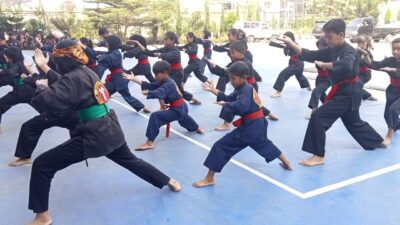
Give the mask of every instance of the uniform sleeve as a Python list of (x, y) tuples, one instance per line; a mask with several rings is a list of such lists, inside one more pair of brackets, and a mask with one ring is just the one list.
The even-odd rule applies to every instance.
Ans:
[(227, 73), (225, 69), (217, 65), (214, 66), (216, 67), (210, 67), (211, 71), (209, 71), (213, 74), (220, 76), (226, 76), (226, 72)]
[(171, 51), (166, 53), (161, 53), (160, 57), (164, 60), (166, 61), (170, 61), (175, 60), (179, 58), (180, 58), (180, 51), (178, 50), (173, 50), (175, 51)]
[(285, 48), (285, 45), (271, 41), (269, 44), (269, 46), (270, 46), (278, 48)]
[(213, 50), (217, 52), (228, 52), (228, 50), (227, 50), (225, 45), (221, 46), (218, 46), (214, 45)]
[(126, 52), (125, 52), (123, 56), (126, 58), (133, 58), (137, 56), (141, 51), (142, 50), (138, 47), (134, 47), (136, 48), (131, 49)]
[(90, 59), (96, 59), (96, 52), (92, 49), (88, 47), (84, 50), (86, 54)]
[(314, 61), (319, 60), (324, 60), (325, 57), (326, 59), (326, 54), (329, 54), (329, 48), (327, 48), (319, 50), (310, 50), (303, 48), (300, 57), (301, 60), (309, 62), (314, 63)]
[(154, 82), (150, 83), (145, 81), (142, 81), (141, 88), (143, 90), (154, 90), (160, 87), (160, 84), (158, 82)]
[(235, 91), (233, 92), (229, 95), (227, 95), (222, 92), (218, 92), (217, 99), (217, 101), (219, 101), (232, 102), (236, 100), (237, 96), (237, 92)]
[(170, 83), (168, 84), (162, 85), (156, 89), (148, 92), (147, 99), (163, 99), (167, 97), (169, 92), (171, 89), (172, 88), (177, 88), (172, 86), (173, 84), (174, 83)]
[(378, 70), (381, 68), (386, 67), (391, 67), (390, 58), (385, 58), (385, 59), (381, 61), (377, 61), (373, 60), (369, 66), (371, 69)]
[(39, 109), (44, 112), (49, 112), (69, 110), (76, 108), (76, 103), (75, 105), (74, 100), (79, 101), (81, 93), (74, 89), (74, 85), (70, 78), (63, 76), (60, 80), (49, 87), (38, 85), (36, 92), (32, 98), (31, 103), (33, 106)]

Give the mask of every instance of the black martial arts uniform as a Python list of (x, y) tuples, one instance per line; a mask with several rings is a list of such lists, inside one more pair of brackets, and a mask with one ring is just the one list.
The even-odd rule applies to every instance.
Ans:
[(378, 70), (381, 68), (386, 67), (396, 68), (398, 70), (395, 72), (391, 72), (387, 74), (390, 76), (390, 83), (386, 90), (386, 102), (384, 116), (386, 122), (388, 127), (396, 131), (400, 129), (400, 121), (399, 117), (400, 113), (400, 62), (393, 57), (388, 57), (381, 61), (373, 61), (369, 67), (373, 69)]
[(285, 83), (291, 76), (295, 75), (296, 78), (299, 83), (301, 88), (307, 88), (311, 87), (307, 79), (303, 74), (304, 66), (304, 62), (299, 57), (294, 50), (287, 46), (273, 42), (269, 42), (271, 43), (269, 45), (274, 47), (283, 48), (283, 49), (285, 56), (290, 56), (289, 63), (288, 67), (281, 71), (273, 87), (275, 90), (280, 92), (283, 90)]
[(199, 59), (197, 55), (198, 51), (198, 45), (195, 43), (189, 43), (191, 44), (187, 44), (184, 46), (180, 47), (180, 49), (185, 51), (185, 53), (189, 55), (189, 60), (188, 64), (184, 69), (184, 76), (183, 83), (186, 83), (189, 76), (192, 72), (193, 72), (198, 79), (203, 83), (207, 81), (209, 79), (202, 73), (201, 72), (201, 67), (202, 63), (200, 59)]
[(312, 62), (317, 61), (323, 61), (329, 58), (330, 60), (324, 62), (333, 62), (333, 68), (328, 70), (328, 75), (333, 87), (325, 100), (325, 104), (316, 109), (312, 114), (307, 129), (302, 149), (305, 151), (320, 157), (324, 157), (325, 151), (326, 132), (337, 119), (340, 117), (346, 128), (357, 142), (366, 150), (372, 150), (380, 146), (383, 140), (381, 136), (366, 122), (360, 119), (359, 108), (362, 100), (361, 85), (358, 81), (358, 69), (359, 63), (356, 49), (346, 43), (336, 48), (327, 48), (315, 51), (311, 51), (306, 49), (302, 50), (301, 58), (305, 61)]
[(106, 89), (97, 76), (93, 71), (86, 67), (81, 67), (71, 72), (65, 74), (55, 83), (51, 87), (39, 86), (32, 100), (32, 104), (45, 112), (58, 112), (68, 110), (76, 111), (79, 113), (81, 122), (72, 130), (72, 136), (70, 140), (40, 155), (33, 163), (30, 183), (29, 204), (29, 208), (36, 213), (48, 211), (49, 194), (51, 182), (56, 172), (76, 163), (84, 161), (85, 159), (105, 156), (155, 186), (161, 188), (169, 182), (170, 178), (151, 165), (133, 155), (128, 147), (116, 115), (114, 111), (108, 108), (107, 103), (109, 96)]
[[(15, 157), (22, 159), (30, 159), (34, 150), (35, 149), (42, 134), (44, 130), (48, 129), (52, 127), (58, 127), (65, 128), (71, 130), (77, 125), (79, 121), (79, 117), (76, 111), (69, 110), (66, 110), (58, 112), (43, 112), (39, 115), (34, 117), (23, 124), (20, 131), (15, 152)], [(47, 75), (45, 74), (34, 74), (28, 78), (24, 79), (25, 84), (32, 86), (36, 89), (36, 80), (43, 79), (48, 79), (49, 86), (58, 80), (61, 76), (57, 73), (53, 71), (49, 71)]]
[(145, 50), (145, 54), (152, 57), (155, 57), (154, 53), (161, 53), (160, 58), (163, 60), (168, 62), (171, 66), (170, 78), (174, 80), (183, 96), (183, 97), (186, 101), (190, 101), (193, 99), (193, 95), (190, 93), (184, 90), (183, 83), (183, 78), (184, 76), (181, 61), (181, 56), (179, 48), (175, 46), (171, 47), (165, 47), (151, 51), (147, 49)]
[(196, 131), (200, 127), (188, 113), (188, 108), (182, 97), (178, 91), (176, 83), (170, 78), (166, 80), (161, 82), (157, 81), (152, 83), (142, 82), (142, 90), (149, 90), (147, 95), (147, 99), (163, 99), (165, 104), (169, 104), (169, 109), (160, 111), (154, 112), (150, 115), (150, 117), (146, 133), (146, 137), (153, 142), (159, 134), (159, 128), (164, 125), (171, 122), (176, 121), (190, 132)]
[(238, 114), (242, 118), (234, 122), (234, 124), (237, 128), (223, 137), (214, 144), (204, 163), (205, 166), (211, 170), (216, 172), (220, 172), (228, 161), (237, 153), (249, 146), (259, 154), (268, 162), (273, 160), (281, 155), (281, 151), (267, 138), (267, 131), (268, 123), (263, 114), (261, 107), (261, 102), (253, 86), (245, 83), (235, 89), (229, 96), (219, 92), (217, 96), (217, 101), (224, 101), (226, 102), (223, 107), (223, 111), (227, 114), (231, 114), (231, 118)]
[(21, 77), (22, 74), (28, 74), (25, 68), (23, 61), (19, 61), (12, 65), (7, 69), (0, 72), (0, 77), (3, 77), (5, 81), (7, 81), (9, 85), (13, 87), (13, 90), (4, 96), (0, 98), (0, 124), (2, 115), (6, 112), (12, 107), (16, 105), (21, 103), (25, 103), (29, 104), (32, 96), (35, 90), (32, 86), (26, 85)]
[(312, 92), (310, 100), (308, 106), (310, 109), (314, 109), (318, 108), (319, 101), (324, 102), (326, 96), (326, 92), (327, 90), (331, 85), (331, 83), (328, 76), (328, 70), (324, 70), (317, 66), (316, 65), (317, 71), (317, 77), (315, 83), (315, 87)]
[[(369, 68), (367, 63), (361, 58), (361, 54), (359, 52), (358, 55), (360, 57), (359, 72), (359, 76), (360, 82), (364, 85), (371, 80), (371, 71)], [(363, 88), (362, 90), (362, 94), (363, 100), (367, 100), (368, 99), (372, 96), (371, 93), (370, 93)], [(366, 50), (370, 59), (373, 60), (373, 56), (369, 50)]]
[(131, 73), (132, 72), (135, 76), (138, 75), (144, 75), (150, 83), (156, 81), (151, 72), (151, 67), (148, 58), (148, 56), (137, 46), (131, 49), (130, 49), (123, 54), (124, 58), (136, 58), (138, 61), (137, 65), (133, 67), (133, 68), (126, 71), (127, 73)]
[(196, 41), (197, 43), (202, 45), (203, 49), (203, 56), (201, 59), (200, 74), (204, 74), (205, 70), (205, 66), (207, 65), (210, 71), (210, 66), (208, 62), (205, 58), (212, 59), (212, 44), (211, 40), (207, 39), (203, 39), (197, 38)]

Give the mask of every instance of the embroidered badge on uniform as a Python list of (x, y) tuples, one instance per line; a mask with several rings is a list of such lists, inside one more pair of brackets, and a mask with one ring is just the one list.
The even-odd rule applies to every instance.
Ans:
[(106, 88), (101, 81), (97, 81), (94, 86), (94, 94), (99, 105), (100, 104), (105, 104), (109, 99), (109, 94)]
[(256, 104), (260, 107), (262, 107), (262, 103), (256, 91), (255, 90), (254, 88), (253, 91), (253, 99)]

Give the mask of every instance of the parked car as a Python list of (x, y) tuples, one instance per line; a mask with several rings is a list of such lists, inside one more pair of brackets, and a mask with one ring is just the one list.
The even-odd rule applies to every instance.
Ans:
[(314, 24), (312, 31), (313, 36), (318, 39), (324, 35), (323, 28), (323, 26), (327, 23), (324, 21), (315, 21)]
[(374, 33), (373, 31), (372, 39), (376, 42), (386, 39), (389, 37), (391, 37), (395, 36), (400, 33), (400, 23), (393, 23), (389, 24), (386, 24), (382, 26), (374, 28)]
[(364, 17), (362, 18), (358, 18), (354, 19), (347, 25), (346, 30), (346, 37), (348, 37), (349, 38), (351, 42), (355, 42), (356, 38), (359, 36), (364, 35), (362, 36), (372, 37), (373, 32), (374, 28), (373, 18), (371, 17)]
[(249, 42), (253, 42), (257, 40), (263, 39), (267, 39), (268, 40), (272, 38), (275, 38), (279, 36), (278, 32), (271, 29), (269, 27), (267, 23), (263, 21), (236, 21), (232, 28), (241, 29), (246, 33), (246, 37), (248, 41)]

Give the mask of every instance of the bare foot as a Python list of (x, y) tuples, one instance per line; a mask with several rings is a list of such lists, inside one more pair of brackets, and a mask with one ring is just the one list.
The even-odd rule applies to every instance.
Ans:
[(386, 147), (386, 148), (391, 144), (392, 138), (390, 137), (385, 137), (384, 141), (381, 143), (381, 145)]
[(279, 163), (280, 166), (286, 170), (291, 170), (289, 171), (293, 170), (292, 166), (290, 164), (286, 164), (281, 162), (282, 163)]
[(199, 134), (204, 134), (204, 130), (203, 129), (199, 127), (195, 132)]
[(313, 156), (305, 160), (301, 160), (300, 163), (301, 165), (308, 166), (312, 166), (323, 165), (324, 163), (324, 157), (321, 157), (314, 155)]
[(197, 100), (196, 98), (192, 98), (192, 101), (191, 99), (190, 104), (195, 105), (201, 105), (201, 101)]
[(29, 158), (30, 159), (18, 159), (9, 163), (8, 166), (13, 167), (15, 167), (25, 165), (33, 163), (31, 162), (33, 161)]
[(146, 107), (144, 107), (143, 110), (143, 112), (147, 114), (147, 113), (151, 113), (151, 111)]
[(210, 180), (210, 179), (205, 178), (205, 179), (197, 181), (192, 184), (193, 187), (199, 188), (203, 187), (210, 186), (214, 185), (215, 183), (213, 179)]
[(143, 151), (147, 150), (154, 149), (155, 146), (152, 144), (146, 142), (145, 144), (141, 145), (134, 150), (139, 151)]
[(311, 91), (312, 91), (312, 90), (311, 86), (310, 86), (306, 88), (306, 90)]
[(268, 118), (269, 119), (273, 121), (278, 121), (279, 119), (279, 118), (271, 113), (267, 116)]
[(222, 131), (229, 130), (230, 129), (230, 125), (228, 122), (227, 124), (225, 123), (215, 128), (214, 130), (218, 131)]
[(37, 214), (34, 220), (33, 220), (27, 225), (50, 225), (52, 224), (52, 220), (50, 216), (47, 211), (46, 212), (40, 213)]
[(278, 98), (282, 96), (281, 92), (278, 91), (276, 92), (269, 97), (273, 98)]
[(175, 192), (179, 192), (181, 190), (181, 186), (179, 182), (173, 179), (170, 179), (170, 180), (168, 184), (169, 187), (171, 191)]
[(303, 117), (307, 120), (310, 120), (311, 118), (311, 114), (308, 114)]

